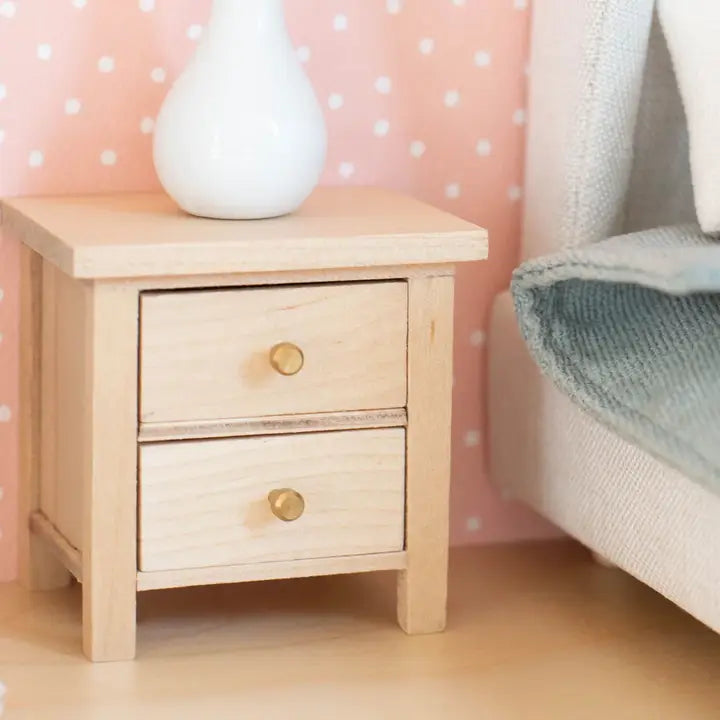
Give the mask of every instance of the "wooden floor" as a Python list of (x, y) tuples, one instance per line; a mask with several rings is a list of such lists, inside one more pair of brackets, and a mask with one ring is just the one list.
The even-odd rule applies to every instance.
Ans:
[(452, 561), (450, 625), (446, 634), (408, 639), (393, 624), (393, 575), (388, 574), (143, 593), (140, 600), (139, 657), (135, 663), (92, 665), (80, 657), (79, 588), (31, 596), (13, 585), (0, 586), (0, 678), (9, 687), (5, 720), (139, 720), (143, 719), (342, 720), (717, 720), (720, 716), (720, 638), (620, 571), (595, 566), (582, 548), (564, 543), (456, 551)]

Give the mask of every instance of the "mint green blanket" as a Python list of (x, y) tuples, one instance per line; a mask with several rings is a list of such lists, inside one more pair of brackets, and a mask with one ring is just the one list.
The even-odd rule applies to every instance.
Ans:
[(704, 235), (695, 224), (639, 232), (568, 250), (524, 263), (513, 273), (512, 290), (520, 328), (531, 353), (543, 372), (581, 407), (612, 430), (714, 491), (720, 494), (720, 240)]

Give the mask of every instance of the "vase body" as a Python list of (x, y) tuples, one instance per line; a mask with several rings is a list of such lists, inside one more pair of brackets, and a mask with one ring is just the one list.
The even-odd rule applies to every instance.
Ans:
[(323, 113), (313, 88), (298, 59), (286, 27), (282, 0), (214, 0), (211, 18), (195, 54), (166, 97), (156, 121), (153, 153), (155, 168), (165, 190), (184, 211), (199, 216), (225, 219), (255, 219), (282, 216), (297, 209), (316, 187), (324, 167), (327, 148), (327, 134)]

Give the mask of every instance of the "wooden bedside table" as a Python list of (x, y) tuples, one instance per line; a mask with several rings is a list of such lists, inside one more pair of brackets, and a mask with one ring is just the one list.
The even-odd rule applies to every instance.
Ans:
[(84, 651), (94, 661), (134, 658), (136, 591), (204, 584), (394, 569), (400, 570), (398, 618), (407, 633), (438, 632), (445, 627), (452, 372), (454, 263), (485, 259), (488, 239), (482, 229), (412, 199), (376, 189), (319, 188), (298, 214), (272, 220), (237, 222), (206, 220), (183, 215), (163, 194), (16, 199), (3, 201), (3, 225), (22, 241), (21, 438), (21, 574), (26, 585), (39, 590), (64, 585), (73, 574), (82, 584)]

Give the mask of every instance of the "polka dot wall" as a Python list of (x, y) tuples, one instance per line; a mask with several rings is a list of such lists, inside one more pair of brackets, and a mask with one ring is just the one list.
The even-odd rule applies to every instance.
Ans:
[[(298, 53), (325, 107), (331, 143), (323, 184), (378, 184), (407, 192), (489, 228), (492, 240), (490, 261), (460, 270), (457, 303), (452, 517), (454, 543), (507, 540), (541, 536), (550, 530), (528, 513), (499, 497), (486, 480), (484, 388), (487, 319), (493, 295), (505, 286), (517, 257), (521, 211), (527, 50), (530, 16), (527, 0), (286, 0), (288, 21)], [(207, 20), (211, 0), (0, 0), (0, 195), (55, 194), (159, 189), (150, 157), (154, 117), (167, 90), (192, 53)], [(0, 239), (0, 580), (15, 574), (17, 473), (18, 359), (18, 249), (16, 240), (6, 235)]]

